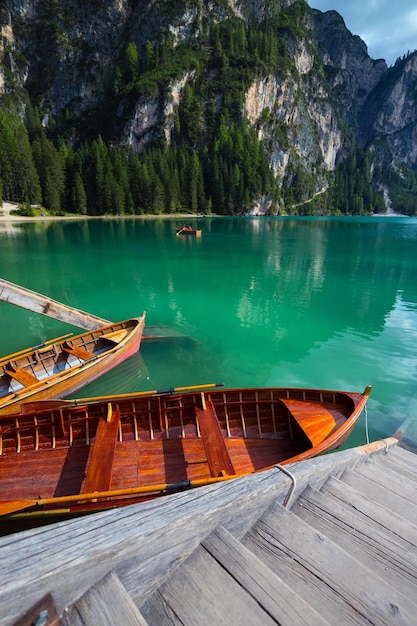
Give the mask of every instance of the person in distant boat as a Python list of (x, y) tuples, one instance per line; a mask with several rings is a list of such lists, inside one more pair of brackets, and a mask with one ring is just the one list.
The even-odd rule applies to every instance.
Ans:
[(189, 225), (187, 229), (189, 230), (187, 231), (192, 231), (193, 229), (191, 225)]

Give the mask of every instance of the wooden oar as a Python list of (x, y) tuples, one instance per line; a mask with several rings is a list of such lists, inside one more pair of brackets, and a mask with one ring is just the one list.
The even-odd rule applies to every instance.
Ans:
[(180, 235), (180, 234), (186, 230), (185, 228), (182, 228), (176, 232), (176, 236)]
[(175, 483), (162, 483), (137, 487), (108, 491), (96, 492), (48, 498), (12, 500), (10, 501), (0, 501), (0, 517), (33, 508), (38, 509), (42, 507), (60, 505), (64, 506), (72, 503), (94, 501), (105, 498), (122, 498), (128, 496), (167, 491), (173, 491), (186, 490), (249, 475), (250, 474), (240, 474), (238, 475), (229, 475), (193, 480), (187, 480)]
[(0, 362), (7, 361), (13, 358), (19, 357), (36, 350), (39, 350), (51, 344), (60, 342), (68, 338), (74, 334), (69, 332), (68, 334), (46, 341), (34, 346), (26, 348), (14, 353), (13, 353), (1, 358)]
[(217, 387), (224, 386), (224, 383), (211, 383), (198, 385), (163, 389), (112, 395), (81, 398), (77, 398), (72, 400), (54, 399), (24, 402), (20, 404), (20, 412), (24, 414), (67, 406), (67, 407), (83, 405), (101, 401), (105, 402), (118, 400), (126, 398), (130, 398), (151, 395), (151, 396), (160, 395), (164, 395)]
[[(121, 394), (83, 398), (78, 398), (73, 402), (85, 404), (91, 402), (117, 400), (117, 399), (151, 395), (165, 395), (190, 391), (209, 388), (224, 386), (224, 383), (211, 383), (207, 384), (201, 384), (192, 386), (174, 387), (163, 389), (138, 392), (134, 392), (126, 394)], [(71, 402), (70, 400), (65, 402)]]

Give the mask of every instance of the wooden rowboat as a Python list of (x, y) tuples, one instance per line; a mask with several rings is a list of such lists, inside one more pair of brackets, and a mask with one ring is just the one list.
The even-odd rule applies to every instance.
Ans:
[(185, 227), (179, 227), (181, 228), (176, 228), (176, 235), (194, 235), (198, 237), (199, 237), (203, 234), (201, 229), (192, 229)]
[(53, 398), (63, 398), (76, 392), (138, 351), (145, 323), (145, 313), (140, 317), (117, 323), (112, 323), (76, 336), (67, 335), (4, 357), (0, 361), (0, 415), (16, 413), (23, 402)]
[(339, 447), (348, 437), (367, 401), (371, 388), (367, 387), (363, 393), (288, 388), (208, 389), (219, 385), (205, 385), (183, 393), (178, 389), (70, 401), (29, 403), (20, 415), (0, 417), (0, 522), (37, 524), (40, 517), (67, 516), (121, 506), (161, 496), (171, 492), (210, 484), (265, 470), (279, 464), (287, 464), (306, 459)]

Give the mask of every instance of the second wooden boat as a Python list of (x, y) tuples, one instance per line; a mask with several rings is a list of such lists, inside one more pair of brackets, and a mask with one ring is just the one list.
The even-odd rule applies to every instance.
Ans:
[(23, 518), (28, 524), (35, 524), (37, 518), (70, 515), (121, 506), (185, 489), (231, 479), (270, 468), (277, 464), (286, 464), (307, 459), (340, 446), (352, 431), (367, 401), (371, 388), (367, 387), (363, 393), (287, 388), (219, 389), (180, 393), (176, 390), (142, 393), (65, 402), (33, 403), (23, 407), (26, 412), (19, 415), (0, 417), (0, 523)]
[(202, 230), (200, 229), (192, 229), (191, 227), (187, 227), (183, 226), (183, 227), (176, 228), (176, 235), (194, 235), (198, 237), (202, 236)]
[(117, 323), (112, 323), (76, 336), (68, 335), (4, 357), (0, 361), (0, 415), (10, 414), (18, 412), (21, 403), (36, 400), (44, 400), (50, 398), (63, 398), (76, 392), (138, 351), (141, 343), (145, 320), (144, 312), (142, 316)]

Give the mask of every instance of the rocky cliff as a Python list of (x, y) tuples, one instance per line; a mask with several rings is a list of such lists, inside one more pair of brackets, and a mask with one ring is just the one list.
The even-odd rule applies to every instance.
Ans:
[[(201, 106), (197, 123), (201, 132), (200, 152), (205, 146), (210, 106), (220, 118), (223, 104), (231, 97), (224, 79), (221, 86), (216, 79), (234, 54), (225, 44), (226, 37), (235, 48), (238, 40), (226, 32), (218, 51), (212, 39), (222, 26), (233, 22), (236, 34), (241, 25), (247, 51), (253, 24), (271, 24), (276, 30), (276, 52), (264, 51), (260, 45), (250, 47), (252, 57), (242, 53), (232, 70), (241, 72), (242, 96), (235, 108), (246, 119), (265, 148), (278, 186), (283, 194), (266, 194), (252, 201), (252, 212), (283, 210), (284, 204), (303, 205), (332, 186), (337, 167), (352, 158), (355, 149), (372, 154), (370, 175), (375, 188), (384, 192), (385, 206), (392, 206), (392, 196), (402, 185), (408, 197), (414, 192), (417, 151), (416, 101), (417, 53), (409, 54), (389, 69), (384, 60), (370, 59), (365, 42), (348, 31), (340, 15), (334, 11), (323, 13), (310, 9), (303, 0), (225, 0), (206, 2), (199, 0), (172, 0), (168, 2), (149, 0), (8, 0), (0, 3), (0, 93), (23, 103), (28, 99), (39, 109), (44, 128), (61, 132), (71, 146), (100, 134), (113, 145), (129, 145), (140, 155), (153, 145), (170, 145), (176, 135), (187, 88), (198, 90)], [(192, 52), (194, 62), (183, 61)]]

